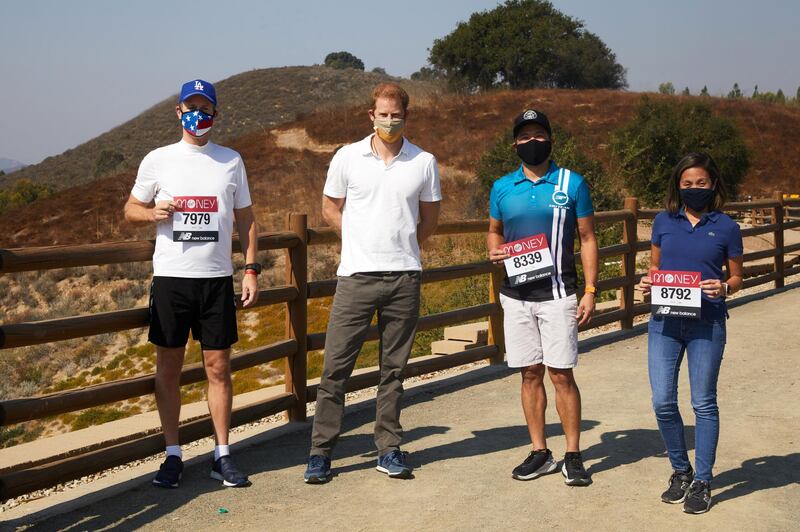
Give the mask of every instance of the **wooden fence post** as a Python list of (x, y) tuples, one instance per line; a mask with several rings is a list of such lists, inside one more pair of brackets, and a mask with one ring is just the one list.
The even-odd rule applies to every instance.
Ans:
[(772, 222), (778, 226), (774, 233), (774, 245), (776, 249), (776, 254), (774, 258), (774, 270), (777, 274), (775, 281), (775, 288), (782, 288), (784, 285), (784, 201), (782, 191), (775, 192), (775, 199), (779, 202), (778, 206), (772, 209)]
[(623, 255), (622, 268), (622, 276), (626, 277), (627, 281), (627, 285), (622, 289), (622, 297), (620, 301), (620, 308), (624, 311), (625, 315), (620, 321), (620, 325), (622, 329), (630, 329), (633, 327), (634, 311), (634, 295), (636, 275), (636, 267), (637, 247), (638, 237), (637, 233), (638, 225), (638, 200), (634, 197), (629, 197), (624, 200), (624, 210), (630, 211), (633, 215), (632, 219), (626, 218), (623, 223), (623, 243), (628, 244), (631, 248)]
[(497, 345), (497, 353), (490, 358), (490, 364), (497, 365), (504, 363), (505, 347), (505, 340), (504, 336), (502, 307), (500, 305), (500, 294), (499, 290), (503, 282), (504, 276), (504, 269), (496, 266), (489, 275), (489, 302), (495, 304), (500, 308), (500, 312), (489, 316), (488, 339), (488, 345)]
[(297, 398), (297, 404), (285, 413), (290, 421), (305, 421), (307, 397), (306, 391), (307, 379), (307, 243), (307, 214), (287, 213), (286, 218), (286, 229), (297, 234), (300, 241), (297, 245), (286, 250), (286, 284), (297, 288), (298, 296), (295, 300), (287, 302), (286, 329), (286, 336), (297, 341), (297, 351), (292, 357), (287, 357), (285, 371), (285, 389)]

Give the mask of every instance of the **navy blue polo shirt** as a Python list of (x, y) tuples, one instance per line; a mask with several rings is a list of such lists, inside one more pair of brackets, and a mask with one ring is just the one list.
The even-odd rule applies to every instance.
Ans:
[[(700, 221), (693, 227), (686, 216), (683, 206), (676, 215), (663, 210), (654, 219), (651, 242), (661, 249), (659, 269), (665, 270), (694, 271), (701, 272), (701, 280), (712, 279), (724, 280), (722, 268), (727, 259), (743, 256), (743, 245), (741, 231), (737, 223), (727, 215), (716, 210), (702, 215)], [(703, 292), (701, 306), (701, 317), (706, 320), (718, 320), (726, 317), (726, 307), (724, 299), (711, 299)]]
[(507, 276), (500, 290), (506, 296), (525, 301), (546, 301), (564, 298), (575, 293), (577, 289), (577, 278), (574, 255), (574, 242), (577, 219), (589, 216), (594, 212), (589, 192), (588, 184), (582, 176), (575, 172), (558, 167), (552, 160), (547, 173), (536, 181), (527, 178), (521, 166), (515, 171), (500, 178), (494, 182), (490, 197), (490, 217), (502, 222), (505, 243), (542, 233), (547, 236), (555, 270), (551, 277), (514, 287), (510, 286)]

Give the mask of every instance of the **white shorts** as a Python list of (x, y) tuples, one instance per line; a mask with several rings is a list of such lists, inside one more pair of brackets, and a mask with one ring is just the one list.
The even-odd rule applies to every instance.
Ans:
[(577, 306), (576, 294), (557, 300), (541, 302), (522, 301), (500, 294), (500, 300), (504, 313), (504, 327), (507, 363), (509, 367), (519, 368), (539, 364), (555, 368), (566, 369), (576, 367), (578, 359), (578, 331), (576, 314)]

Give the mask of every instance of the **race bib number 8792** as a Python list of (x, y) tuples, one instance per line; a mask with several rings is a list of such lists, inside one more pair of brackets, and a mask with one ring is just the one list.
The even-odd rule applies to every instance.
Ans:
[(175, 210), (173, 217), (173, 240), (187, 242), (219, 242), (219, 207), (218, 198), (214, 196), (174, 196)]
[(700, 272), (680, 271), (659, 271), (651, 273), (652, 284), (651, 289), (651, 306), (653, 315), (691, 318), (698, 319), (701, 315), (701, 290), (700, 286), (701, 276)]

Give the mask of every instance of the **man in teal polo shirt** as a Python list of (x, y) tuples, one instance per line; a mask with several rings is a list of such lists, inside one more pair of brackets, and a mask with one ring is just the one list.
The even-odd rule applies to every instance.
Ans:
[[(499, 292), (503, 312), (508, 367), (520, 368), (522, 377), (522, 405), (533, 447), (527, 458), (513, 470), (512, 477), (519, 480), (530, 480), (557, 470), (557, 464), (546, 444), (544, 431), (547, 400), (543, 380), (546, 366), (556, 392), (556, 406), (566, 436), (566, 449), (562, 471), (567, 485), (589, 485), (590, 479), (583, 465), (579, 447), (581, 410), (580, 394), (571, 369), (577, 365), (577, 326), (588, 322), (594, 310), (598, 264), (598, 248), (594, 231), (593, 210), (588, 184), (579, 174), (557, 166), (550, 158), (552, 147), (552, 131), (548, 118), (542, 113), (530, 108), (515, 118), (513, 128), (515, 149), (522, 162), (519, 169), (495, 181), (490, 196), (490, 224), (487, 243), (491, 260), (500, 266), (508, 259), (506, 267), (509, 274)], [(574, 246), (576, 229), (581, 242), (581, 257), (586, 285), (583, 297), (578, 302)]]

